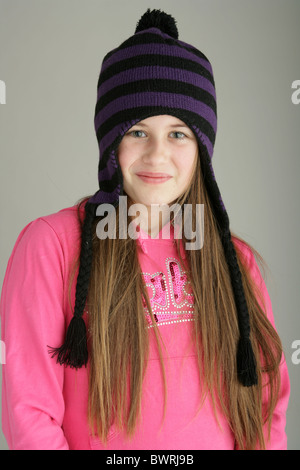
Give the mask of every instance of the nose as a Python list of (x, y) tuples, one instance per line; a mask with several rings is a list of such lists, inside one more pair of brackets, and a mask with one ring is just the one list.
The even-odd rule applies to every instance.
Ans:
[(143, 158), (143, 162), (146, 164), (158, 166), (164, 163), (168, 160), (169, 154), (169, 150), (166, 142), (165, 142), (161, 139), (152, 139), (148, 144), (144, 150)]

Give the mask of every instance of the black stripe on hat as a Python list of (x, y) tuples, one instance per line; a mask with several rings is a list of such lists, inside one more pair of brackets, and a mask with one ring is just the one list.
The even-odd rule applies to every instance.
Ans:
[(182, 41), (171, 38), (161, 36), (161, 32), (159, 30), (158, 33), (145, 32), (134, 35), (125, 41), (117, 48), (113, 50), (106, 54), (103, 60), (103, 63), (118, 51), (133, 46), (147, 44), (166, 44), (170, 46), (176, 46), (181, 48), (196, 55), (198, 58), (206, 60), (208, 64), (210, 64), (209, 60), (202, 52), (191, 45), (183, 43)]
[(98, 90), (101, 84), (123, 71), (145, 66), (160, 66), (172, 68), (176, 68), (187, 71), (193, 72), (207, 79), (214, 85), (214, 78), (208, 69), (201, 64), (190, 59), (159, 54), (153, 53), (155, 54), (146, 54), (136, 55), (119, 61), (112, 64), (102, 71), (99, 77), (97, 86)]
[(197, 86), (187, 83), (173, 80), (161, 79), (151, 79), (150, 84), (148, 79), (143, 80), (133, 81), (116, 87), (110, 90), (99, 98), (95, 110), (95, 115), (97, 116), (105, 106), (117, 98), (128, 95), (147, 91), (166, 92), (170, 92), (184, 95), (185, 96), (189, 96), (209, 106), (216, 113), (217, 112), (215, 99), (210, 93)]

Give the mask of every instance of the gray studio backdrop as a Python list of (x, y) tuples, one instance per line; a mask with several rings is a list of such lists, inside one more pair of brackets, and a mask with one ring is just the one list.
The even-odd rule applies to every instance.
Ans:
[[(231, 228), (259, 251), (269, 266), (265, 279), (272, 301), (276, 325), (283, 342), (291, 381), (291, 395), (287, 418), (288, 449), (300, 449), (299, 417), (300, 365), (296, 347), (300, 342), (299, 291), (300, 261), (298, 243), (300, 238), (298, 205), (299, 201), (300, 95), (300, 31), (299, 26), (300, 0), (186, 0), (182, 1), (120, 0), (0, 0), (0, 171), (1, 244), (0, 286), (3, 280), (7, 263), (17, 237), (24, 226), (36, 218), (75, 204), (80, 197), (94, 193), (97, 189), (98, 145), (94, 134), (93, 121), (97, 80), (103, 56), (134, 32), (136, 22), (148, 7), (161, 9), (177, 18), (180, 39), (196, 46), (208, 56), (212, 63), (216, 82), (218, 107), (218, 130), (213, 161), (218, 183), (231, 220)], [(7, 449), (5, 438), (1, 432), (0, 449)]]

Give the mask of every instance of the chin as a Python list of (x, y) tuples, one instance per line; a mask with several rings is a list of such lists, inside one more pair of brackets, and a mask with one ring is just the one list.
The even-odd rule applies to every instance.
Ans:
[(144, 202), (140, 202), (143, 204), (147, 206), (156, 205), (169, 205), (170, 203), (170, 202), (167, 198), (167, 200), (158, 199), (160, 200), (154, 199), (150, 199), (152, 200), (147, 200)]

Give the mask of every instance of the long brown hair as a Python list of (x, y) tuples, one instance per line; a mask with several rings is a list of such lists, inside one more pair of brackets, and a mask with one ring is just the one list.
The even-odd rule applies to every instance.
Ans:
[[(265, 310), (260, 306), (260, 294), (236, 245), (236, 250), (250, 317), (251, 340), (257, 363), (258, 386), (244, 387), (237, 380), (236, 353), (239, 331), (236, 310), (230, 277), (218, 230), (200, 169), (198, 157), (191, 185), (178, 202), (192, 204), (193, 209), (201, 202), (205, 208), (204, 226), (205, 240), (201, 250), (187, 250), (186, 254), (190, 268), (187, 274), (193, 290), (195, 302), (194, 307), (193, 337), (197, 353), (202, 394), (199, 398), (199, 407), (208, 395), (214, 406), (216, 419), (219, 412), (224, 414), (234, 435), (238, 448), (250, 450), (258, 447), (264, 449), (266, 444), (263, 429), (266, 423), (270, 432), (273, 412), (278, 399), (280, 383), (279, 366), (282, 354), (282, 346), (278, 335), (267, 318)], [(133, 437), (140, 416), (143, 379), (146, 370), (149, 345), (147, 328), (142, 297), (145, 299), (152, 321), (160, 355), (162, 376), (164, 384), (166, 404), (166, 387), (160, 333), (153, 316), (138, 259), (136, 243), (132, 238), (99, 240), (95, 230), (100, 217), (96, 216), (93, 228), (93, 262), (87, 302), (89, 338), (89, 392), (88, 417), (91, 429), (105, 444), (112, 424), (124, 430), (128, 437)], [(248, 246), (262, 266), (264, 260), (252, 246), (231, 233), (233, 237)], [(78, 200), (78, 219), (81, 225), (80, 207), (89, 197)], [(263, 404), (263, 392), (265, 386), (267, 402)], [(181, 258), (178, 239), (177, 249), (179, 258)], [(118, 234), (118, 216), (116, 230)]]

